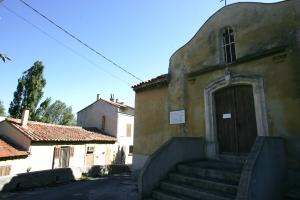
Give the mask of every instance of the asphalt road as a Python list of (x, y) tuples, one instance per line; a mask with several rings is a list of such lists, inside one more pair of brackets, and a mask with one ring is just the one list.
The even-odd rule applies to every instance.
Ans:
[(133, 182), (131, 176), (127, 174), (117, 175), (83, 181), (69, 183), (52, 187), (40, 188), (28, 191), (24, 191), (11, 193), (0, 193), (0, 199), (11, 200), (138, 200), (137, 190), (137, 186), (135, 182)]

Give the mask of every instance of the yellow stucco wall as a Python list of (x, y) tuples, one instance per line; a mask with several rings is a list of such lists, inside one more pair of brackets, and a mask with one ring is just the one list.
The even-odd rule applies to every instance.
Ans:
[(155, 89), (143, 91), (144, 92), (137, 93), (135, 101), (135, 110), (136, 108), (135, 117), (135, 124), (134, 131), (135, 129), (134, 140), (134, 154), (147, 154), (151, 153), (169, 138), (168, 133), (168, 117), (167, 94), (167, 88), (165, 87), (163, 88)]
[[(206, 134), (205, 120), (204, 90), (208, 85), (219, 78), (224, 76), (225, 68), (221, 43), (221, 32), (224, 27), (230, 26), (234, 31), (236, 44), (237, 60), (247, 58), (247, 60), (242, 61), (228, 67), (232, 74), (257, 75), (263, 78), (263, 87), (266, 103), (267, 121), (270, 136), (283, 136), (287, 138), (300, 137), (300, 124), (298, 118), (300, 114), (300, 13), (300, 1), (292, 0), (272, 4), (250, 3), (239, 3), (228, 6), (218, 11), (205, 23), (191, 40), (172, 55), (169, 70), (170, 81), (168, 86), (164, 88), (146, 90), (136, 93), (136, 100), (134, 153), (148, 155), (155, 151), (159, 146), (173, 136), (187, 136), (200, 137)], [(186, 123), (182, 125), (168, 125), (169, 112), (182, 109), (186, 110)], [(212, 68), (210, 72), (189, 76), (191, 73)], [(283, 50), (267, 54), (267, 52), (279, 48)]]

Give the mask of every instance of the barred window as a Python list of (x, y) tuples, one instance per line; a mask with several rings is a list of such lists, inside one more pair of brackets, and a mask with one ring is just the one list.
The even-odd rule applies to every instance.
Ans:
[(235, 45), (234, 34), (233, 30), (229, 27), (228, 27), (224, 29), (222, 35), (223, 40), (223, 44), (224, 60), (226, 64), (229, 64), (235, 61), (236, 61), (236, 56)]

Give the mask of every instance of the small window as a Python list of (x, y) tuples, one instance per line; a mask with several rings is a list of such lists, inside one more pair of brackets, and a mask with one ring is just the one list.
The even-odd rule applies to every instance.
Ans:
[(105, 128), (106, 118), (105, 116), (102, 116), (102, 122), (101, 127), (103, 132), (105, 132)]
[(236, 61), (236, 56), (235, 45), (234, 34), (233, 30), (229, 27), (228, 27), (224, 29), (222, 35), (223, 42), (223, 46), (224, 60), (226, 64), (228, 64), (232, 63)]
[(92, 146), (88, 147), (87, 148), (87, 154), (91, 154), (94, 153), (95, 147), (90, 147)]
[(132, 154), (133, 152), (133, 145), (130, 145), (129, 148), (129, 154)]
[(6, 176), (10, 175), (11, 167), (12, 166), (0, 166), (0, 176)]
[(126, 133), (127, 137), (131, 137), (131, 130), (132, 128), (131, 124), (126, 124)]

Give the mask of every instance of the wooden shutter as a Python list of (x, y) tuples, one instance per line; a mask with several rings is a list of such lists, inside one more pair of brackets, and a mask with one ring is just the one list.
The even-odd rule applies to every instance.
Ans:
[(0, 176), (3, 176), (4, 172), (4, 166), (0, 166)]
[(0, 176), (5, 176), (10, 175), (11, 167), (12, 166), (1, 166), (0, 169)]
[(59, 147), (55, 147), (54, 150), (54, 158), (57, 159), (60, 157), (60, 148)]
[(12, 166), (6, 166), (5, 169), (5, 174), (4, 172), (5, 176), (6, 176), (10, 175), (11, 167)]
[(127, 137), (131, 137), (131, 124), (126, 124), (126, 127)]
[(70, 157), (73, 157), (74, 155), (74, 147), (69, 147), (69, 151)]

